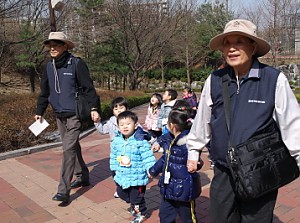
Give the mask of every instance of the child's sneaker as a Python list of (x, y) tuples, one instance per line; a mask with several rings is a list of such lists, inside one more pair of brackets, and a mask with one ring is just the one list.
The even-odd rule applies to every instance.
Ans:
[(136, 213), (133, 207), (131, 205), (127, 210), (131, 215), (132, 213), (132, 216), (136, 217)]
[(114, 195), (115, 198), (119, 198), (119, 196), (117, 192), (115, 192)]
[(212, 160), (210, 164), (210, 169), (214, 169), (214, 162)]
[(140, 214), (142, 213), (138, 213), (136, 216), (130, 223), (141, 223), (145, 221), (146, 219), (147, 218), (143, 215)]

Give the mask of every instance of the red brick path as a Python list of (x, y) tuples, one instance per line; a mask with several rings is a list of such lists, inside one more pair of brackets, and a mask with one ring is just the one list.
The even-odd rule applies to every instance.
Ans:
[[(20, 157), (7, 159), (0, 162), (0, 223), (59, 223), (80, 222), (85, 223), (100, 222), (111, 223), (115, 222), (122, 223), (129, 223), (132, 217), (127, 211), (128, 205), (119, 199), (113, 197), (115, 186), (110, 174), (109, 165), (109, 139), (108, 135), (101, 135), (97, 132), (94, 132), (80, 141), (83, 149), (83, 155), (90, 171), (91, 186), (71, 191), (71, 203), (66, 207), (59, 206), (57, 202), (52, 201), (51, 198), (56, 192), (58, 183), (61, 158), (61, 148), (59, 147)], [(280, 191), (274, 215), (274, 222), (293, 223), (300, 222), (300, 180), (297, 180), (287, 186), (280, 189)], [(208, 212), (209, 204), (209, 185), (213, 174), (209, 167), (209, 163), (207, 157), (207, 152), (203, 152), (203, 157), (205, 164), (203, 168), (200, 172), (202, 178), (203, 192), (196, 202), (197, 214), (198, 222), (205, 223), (211, 223)], [(156, 178), (147, 186), (146, 199), (150, 217), (145, 221), (148, 223), (159, 223), (158, 212), (160, 197)], [(143, 123), (146, 113), (146, 105), (133, 109), (139, 116), (140, 123)], [(154, 155), (158, 158), (161, 154), (157, 153)]]

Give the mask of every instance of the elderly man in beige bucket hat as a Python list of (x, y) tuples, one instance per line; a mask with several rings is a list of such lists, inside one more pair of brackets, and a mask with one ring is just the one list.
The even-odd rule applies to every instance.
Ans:
[[(56, 116), (57, 125), (62, 139), (63, 154), (59, 185), (57, 194), (53, 196), (52, 200), (68, 203), (70, 196), (70, 189), (90, 185), (89, 178), (89, 171), (82, 157), (81, 148), (79, 141), (79, 135), (81, 130), (82, 122), (76, 115), (75, 104), (75, 96), (78, 86), (86, 96), (87, 101), (90, 106), (90, 117), (93, 121), (97, 121), (101, 118), (98, 112), (100, 107), (100, 102), (95, 90), (92, 79), (90, 78), (89, 71), (86, 64), (82, 59), (74, 57), (69, 51), (75, 47), (74, 43), (62, 32), (51, 32), (47, 40), (44, 41), (44, 45), (48, 48), (52, 60), (46, 64), (41, 81), (41, 92), (38, 98), (35, 119), (37, 120), (41, 119), (49, 103), (51, 106)], [(73, 173), (77, 177), (72, 183)]]
[[(226, 24), (224, 32), (212, 38), (209, 45), (212, 50), (220, 50), (226, 62), (226, 66), (210, 74), (206, 81), (202, 92), (198, 110), (194, 122), (187, 140), (188, 152), (188, 168), (190, 172), (195, 172), (200, 151), (210, 142), (210, 155), (215, 162), (214, 171), (214, 176), (211, 183), (210, 194), (210, 212), (213, 223), (271, 223), (273, 218), (273, 212), (276, 201), (278, 190), (274, 189), (261, 196), (248, 200), (238, 196), (236, 181), (229, 168), (230, 164), (227, 160), (228, 149), (229, 145), (233, 147), (245, 143), (248, 139), (271, 126), (273, 130), (279, 131), (283, 141), (292, 156), (291, 161), (295, 167), (295, 177), (298, 173), (297, 162), (299, 167), (300, 149), (300, 109), (295, 97), (284, 74), (274, 68), (260, 62), (258, 58), (268, 53), (270, 49), (269, 43), (257, 36), (257, 28), (252, 22), (241, 19), (235, 19)], [(229, 102), (228, 116), (225, 115), (225, 107), (226, 97)], [(252, 183), (261, 183), (260, 179), (255, 178), (258, 173), (253, 175)], [(228, 94), (223, 93), (223, 89), (228, 89)]]

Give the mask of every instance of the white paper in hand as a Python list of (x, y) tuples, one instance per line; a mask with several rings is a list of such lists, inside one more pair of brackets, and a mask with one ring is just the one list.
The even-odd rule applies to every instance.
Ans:
[(36, 136), (37, 136), (45, 129), (49, 126), (49, 123), (44, 119), (43, 118), (41, 123), (41, 120), (36, 120), (33, 124), (29, 126), (29, 130)]

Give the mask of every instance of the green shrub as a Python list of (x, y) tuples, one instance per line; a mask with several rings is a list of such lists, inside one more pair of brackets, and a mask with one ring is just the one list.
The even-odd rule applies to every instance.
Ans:
[[(0, 144), (1, 152), (27, 147), (33, 145), (39, 144), (47, 142), (47, 140), (40, 137), (36, 137), (28, 130), (28, 126), (30, 126), (34, 121), (34, 114), (35, 106), (37, 95), (35, 94), (22, 95), (14, 94), (9, 95), (0, 95), (1, 108), (0, 109), (0, 137), (1, 139)], [(55, 118), (53, 114), (50, 109), (47, 109), (44, 116), (46, 120), (51, 124), (47, 129), (47, 131), (56, 131)]]
[(300, 94), (295, 94), (296, 98), (298, 102), (299, 104), (300, 102)]

